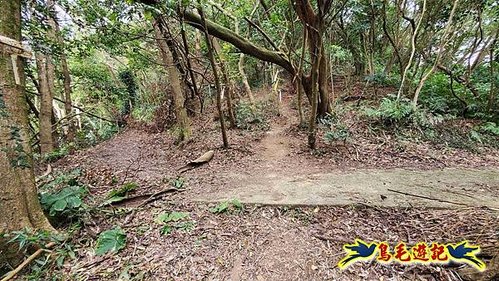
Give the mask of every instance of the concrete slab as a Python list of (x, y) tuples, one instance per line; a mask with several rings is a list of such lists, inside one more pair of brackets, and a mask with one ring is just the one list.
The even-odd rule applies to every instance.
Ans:
[(267, 174), (239, 174), (231, 175), (228, 179), (229, 190), (225, 190), (212, 194), (202, 194), (193, 200), (207, 202), (222, 201), (235, 198), (244, 203), (252, 203), (270, 205), (337, 205), (366, 204), (376, 206), (395, 207), (461, 208), (465, 206), (483, 206), (499, 210), (499, 171), (495, 169), (465, 169), (449, 168), (445, 169), (422, 171), (415, 171), (399, 169), (387, 170), (359, 170), (348, 172), (336, 172), (306, 175), (295, 175), (289, 176), (271, 172)]

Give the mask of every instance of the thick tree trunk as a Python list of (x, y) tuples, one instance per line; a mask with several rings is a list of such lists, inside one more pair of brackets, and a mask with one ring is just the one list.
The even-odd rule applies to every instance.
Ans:
[(302, 80), (303, 88), (309, 99), (311, 106), (311, 112), (309, 118), (308, 145), (311, 149), (315, 149), (316, 145), (316, 123), (318, 117), (324, 117), (330, 110), (329, 95), (327, 87), (327, 82), (329, 78), (327, 61), (324, 55), (323, 39), (324, 25), (324, 19), (325, 15), (330, 8), (331, 2), (325, 1), (317, 1), (318, 9), (315, 13), (310, 1), (296, 1), (293, 6), (305, 29), (307, 29), (308, 39), (308, 47), (311, 60), (311, 68), (309, 76), (303, 75)]
[(157, 19), (154, 25), (157, 43), (162, 57), (162, 59), (168, 74), (172, 92), (177, 123), (178, 129), (178, 141), (183, 141), (189, 137), (191, 132), (190, 123), (186, 110), (184, 106), (184, 98), (180, 76), (179, 70), (175, 67), (172, 55), (164, 39), (163, 33), (161, 29), (161, 21)]
[[(17, 85), (14, 78), (14, 70), (11, 58), (12, 49), (0, 43), (0, 142), (1, 146), (0, 153), (0, 178), (3, 184), (0, 193), (0, 234), (7, 233), (25, 228), (49, 230), (53, 230), (43, 213), (37, 195), (32, 167), (31, 152), (29, 143), (27, 110), (24, 93), (24, 81), (22, 61), (18, 58), (16, 62), (21, 85)], [(0, 34), (18, 41), (21, 40), (20, 22), (21, 14), (20, 1), (6, 0), (0, 0)], [(0, 268), (6, 262), (16, 262), (15, 256), (19, 256), (20, 252), (17, 247), (11, 244), (5, 245), (6, 240), (0, 239)]]
[[(303, 25), (307, 29), (308, 39), (308, 49), (312, 62), (312, 66), (310, 75), (302, 75), (302, 82), (304, 91), (308, 98), (312, 106), (312, 110), (315, 114), (313, 118), (315, 120), (319, 117), (324, 117), (331, 109), (328, 89), (327, 84), (329, 77), (329, 72), (327, 58), (324, 54), (323, 40), (324, 26), (324, 18), (330, 7), (331, 2), (318, 0), (319, 9), (315, 13), (310, 1), (298, 1), (294, 2), (294, 8)], [(313, 109), (315, 103), (317, 103), (317, 109), (315, 112)], [(311, 144), (309, 137), (309, 144)]]

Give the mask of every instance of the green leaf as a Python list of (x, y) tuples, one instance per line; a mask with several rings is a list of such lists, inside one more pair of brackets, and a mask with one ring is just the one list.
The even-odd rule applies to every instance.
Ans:
[(174, 212), (176, 211), (169, 213), (164, 213), (160, 214), (156, 220), (156, 222), (161, 223), (175, 222), (183, 219), (189, 217), (189, 214), (185, 212)]
[(195, 222), (193, 221), (188, 221), (184, 222), (181, 222), (176, 225), (176, 228), (183, 231), (188, 232), (194, 229), (195, 225)]
[(82, 201), (81, 198), (74, 196), (75, 197), (70, 197), (66, 199), (66, 200), (68, 204), (71, 208), (77, 208), (81, 206), (82, 205)]
[(62, 200), (58, 200), (52, 205), (52, 209), (56, 211), (63, 211), (66, 207), (68, 204), (68, 202), (64, 199), (60, 199)]
[(209, 211), (216, 214), (219, 214), (227, 211), (229, 206), (229, 202), (223, 202), (212, 208), (210, 208)]
[(173, 230), (173, 227), (169, 225), (166, 225), (162, 227), (160, 231), (161, 236), (162, 235), (166, 235), (170, 234)]
[(241, 202), (237, 199), (233, 199), (231, 202), (234, 207), (239, 210), (242, 210), (243, 208), (243, 206)]
[(138, 188), (138, 184), (134, 182), (130, 182), (123, 184), (119, 189), (115, 189), (109, 192), (109, 193), (107, 197), (109, 199), (116, 197), (126, 197), (130, 192), (134, 191)]
[(101, 233), (97, 241), (97, 245), (95, 251), (96, 255), (102, 255), (109, 252), (115, 253), (122, 249), (126, 246), (126, 235), (124, 231), (119, 227), (115, 227), (114, 229), (108, 230)]

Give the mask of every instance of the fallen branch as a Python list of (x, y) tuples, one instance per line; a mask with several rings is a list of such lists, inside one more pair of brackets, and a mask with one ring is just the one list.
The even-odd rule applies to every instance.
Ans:
[(168, 193), (175, 192), (182, 192), (183, 190), (175, 188), (169, 188), (155, 193), (150, 196), (150, 197), (140, 204), (139, 203), (138, 207), (141, 207), (145, 205), (155, 201), (161, 198), (161, 195)]
[(53, 242), (50, 242), (44, 247), (46, 248), (41, 248), (36, 251), (31, 255), (22, 263), (13, 270), (6, 274), (4, 278), (1, 279), (1, 281), (7, 281), (11, 279), (32, 261), (36, 258), (44, 251), (52, 247), (57, 243)]
[(192, 161), (178, 169), (179, 173), (181, 174), (189, 170), (193, 169), (202, 165), (212, 160), (212, 159), (214, 155), (214, 151), (212, 150), (210, 150), (198, 158)]
[(455, 202), (442, 199), (435, 198), (422, 195), (413, 194), (395, 190), (391, 189), (388, 189), (388, 191), (389, 191), (405, 195), (430, 200), (446, 203), (458, 205), (467, 206), (471, 207), (473, 206), (463, 203)]

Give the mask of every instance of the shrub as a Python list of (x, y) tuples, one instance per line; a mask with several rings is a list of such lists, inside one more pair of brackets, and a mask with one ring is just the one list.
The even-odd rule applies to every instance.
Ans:
[(494, 136), (499, 136), (499, 127), (496, 123), (492, 122), (486, 122), (479, 127), (479, 131), (483, 133), (488, 134)]
[(70, 150), (70, 146), (66, 145), (54, 150), (54, 151), (47, 153), (44, 155), (43, 156), (43, 160), (46, 162), (53, 162), (69, 154)]
[(261, 103), (258, 103), (253, 106), (248, 102), (240, 101), (236, 107), (236, 126), (241, 129), (248, 130), (253, 130), (258, 129), (260, 130), (269, 128), (264, 114), (265, 109), (265, 105)]
[(189, 214), (185, 212), (176, 212), (174, 211), (170, 213), (162, 213), (157, 217), (156, 222), (163, 225), (159, 232), (163, 235), (167, 235), (171, 233), (175, 230), (186, 231), (191, 231), (195, 226), (195, 222), (191, 220)]
[(325, 132), (324, 135), (324, 140), (329, 143), (340, 141), (344, 143), (347, 141), (350, 136), (350, 132), (349, 128), (338, 116), (338, 111), (335, 111), (335, 114), (329, 114), (323, 119), (319, 120), (319, 124), (323, 127)]
[(80, 216), (82, 211), (86, 210), (86, 205), (83, 204), (83, 199), (87, 192), (86, 187), (76, 180), (80, 174), (80, 170), (74, 170), (69, 173), (61, 173), (55, 177), (50, 181), (44, 183), (40, 188), (39, 199), (43, 208), (53, 220), (59, 222), (76, 217)]
[(379, 72), (381, 73), (376, 73), (372, 75), (365, 76), (364, 79), (365, 81), (376, 85), (383, 86), (393, 86), (397, 85), (398, 80), (395, 78), (389, 77), (383, 72)]
[(397, 100), (393, 98), (383, 98), (378, 108), (374, 109), (370, 108), (366, 110), (367, 116), (377, 118), (384, 123), (383, 124), (388, 126), (392, 125), (396, 125), (405, 124), (409, 122), (409, 117), (414, 113), (414, 109), (410, 102), (406, 100)]

